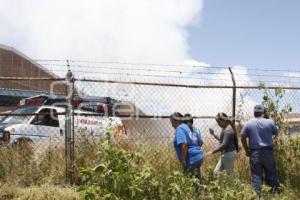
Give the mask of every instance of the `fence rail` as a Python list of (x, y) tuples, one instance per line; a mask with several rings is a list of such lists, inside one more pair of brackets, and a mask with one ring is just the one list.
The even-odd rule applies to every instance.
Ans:
[[(123, 147), (133, 149), (141, 143), (149, 148), (160, 148), (164, 150), (165, 160), (174, 160), (174, 153), (172, 147), (173, 129), (168, 119), (171, 113), (176, 111), (194, 114), (194, 125), (200, 129), (205, 143), (205, 149), (209, 149), (218, 143), (208, 132), (208, 128), (221, 132), (213, 117), (219, 112), (229, 113), (238, 122), (242, 124), (252, 116), (252, 110), (254, 105), (262, 102), (264, 91), (260, 85), (241, 85), (235, 78), (235, 71), (230, 68), (222, 68), (225, 72), (214, 74), (202, 73), (209, 80), (211, 75), (218, 75), (231, 74), (226, 79), (230, 84), (217, 84), (212, 85), (198, 82), (194, 79), (189, 83), (182, 81), (178, 84), (172, 76), (158, 83), (153, 73), (153, 80), (141, 81), (140, 79), (134, 80), (126, 80), (115, 77), (97, 77), (91, 78), (77, 77), (76, 66), (74, 65), (74, 78), (70, 70), (66, 78), (32, 77), (0, 77), (0, 107), (19, 110), (25, 107), (18, 107), (9, 103), (29, 97), (17, 92), (25, 89), (35, 91), (44, 80), (43, 90), (39, 90), (40, 94), (56, 95), (59, 90), (60, 95), (64, 94), (67, 105), (72, 105), (76, 97), (94, 97), (94, 101), (98, 103), (96, 99), (100, 97), (109, 97), (119, 104), (118, 110), (112, 114), (96, 113), (89, 110), (78, 113), (74, 106), (57, 106), (56, 119), (47, 117), (47, 113), (40, 112), (41, 106), (35, 105), (36, 110), (18, 112), (0, 113), (0, 126), (2, 146), (8, 141), (3, 141), (3, 134), (11, 133), (8, 143), (17, 144), (18, 148), (24, 148), (19, 153), (21, 159), (34, 160), (39, 163), (48, 159), (48, 165), (57, 165), (53, 162), (61, 162), (65, 167), (65, 174), (71, 184), (76, 181), (75, 172), (80, 167), (88, 165), (94, 165), (98, 159), (95, 152), (99, 148), (99, 142), (105, 135)], [(300, 113), (299, 101), (300, 97), (300, 87), (294, 86), (267, 85), (266, 87), (271, 95), (275, 95), (277, 89), (280, 88), (286, 91), (281, 101), (281, 105), (290, 104), (293, 108), (293, 113)], [(149, 159), (155, 160), (157, 151), (149, 152)], [(86, 161), (83, 157), (83, 150), (90, 156), (92, 161)], [(122, 127), (126, 132), (126, 136), (118, 138)], [(54, 152), (55, 159), (49, 155), (49, 151)], [(10, 96), (4, 91), (13, 90)], [(237, 167), (243, 167), (243, 163), (237, 163)], [(109, 103), (101, 102), (107, 106), (114, 106)], [(51, 107), (44, 106), (48, 113)], [(103, 126), (106, 129), (101, 136)], [(0, 173), (0, 179), (6, 177)], [(97, 130), (97, 126), (102, 127), (101, 130)], [(295, 127), (293, 131), (300, 133)], [(70, 61), (71, 67), (74, 63)]]

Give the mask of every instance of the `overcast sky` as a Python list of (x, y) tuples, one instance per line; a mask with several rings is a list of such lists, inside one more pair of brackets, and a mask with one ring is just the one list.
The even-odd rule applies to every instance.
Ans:
[(202, 9), (202, 1), (196, 0), (125, 0), (50, 0), (46, 1), (40, 0), (29, 0), (25, 1), (13, 0), (0, 0), (0, 22), (1, 26), (0, 37), (0, 42), (16, 48), (35, 59), (64, 59), (66, 58), (78, 60), (98, 60), (165, 63), (180, 63), (192, 59), (188, 52), (189, 47), (187, 27), (191, 25), (200, 18)]
[[(232, 0), (115, 0), (0, 0), (0, 43), (16, 48), (33, 59), (64, 59), (104, 61), (116, 61), (140, 63), (181, 64), (189, 64), (205, 66), (238, 66), (240, 74), (237, 78), (249, 83), (255, 79), (262, 80), (262, 76), (248, 78), (250, 68), (300, 70), (300, 11), (300, 2), (296, 0), (277, 1), (271, 0), (251, 0), (246, 1)], [(231, 84), (227, 70), (221, 69), (214, 75), (204, 74), (206, 83), (224, 79)], [(203, 93), (211, 98), (207, 101), (216, 102), (221, 94), (209, 92)], [(299, 77), (299, 73), (277, 72), (280, 74)], [(201, 69), (187, 71), (196, 74)], [(169, 80), (171, 78), (160, 78), (159, 82)], [(265, 72), (267, 78), (273, 77), (269, 73)], [(274, 76), (271, 81), (280, 79)], [(249, 105), (254, 104), (250, 98)], [(284, 76), (282, 80), (288, 80)], [(161, 66), (156, 66), (159, 70)], [(198, 83), (196, 79), (193, 83)]]
[(246, 67), (281, 68), (285, 67), (291, 70), (300, 70), (300, 11), (300, 1), (296, 0), (277, 1), (269, 0), (251, 0), (246, 1), (234, 0), (221, 1), (217, 0), (98, 0), (62, 0), (0, 0), (0, 42), (18, 49), (34, 59), (62, 59), (120, 61), (177, 64), (189, 61), (195, 61), (212, 65), (223, 66), (241, 65)]

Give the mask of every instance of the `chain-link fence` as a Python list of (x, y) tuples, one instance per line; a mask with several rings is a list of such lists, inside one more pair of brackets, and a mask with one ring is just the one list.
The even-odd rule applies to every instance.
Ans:
[[(73, 75), (69, 72), (66, 78), (24, 77), (0, 77), (1, 104), (0, 135), (1, 146), (0, 151), (1, 179), (15, 181), (17, 176), (33, 176), (37, 178), (46, 174), (53, 173), (57, 175), (57, 181), (66, 175), (72, 183), (77, 180), (76, 173), (80, 167), (96, 165), (100, 159), (98, 151), (100, 147), (100, 140), (107, 139), (120, 147), (135, 151), (143, 146), (143, 153), (150, 162), (158, 165), (162, 165), (168, 162), (176, 162), (173, 146), (174, 130), (169, 120), (169, 116), (174, 112), (189, 113), (194, 116), (194, 126), (200, 129), (204, 142), (204, 151), (215, 148), (218, 143), (209, 133), (208, 129), (213, 128), (217, 134), (221, 131), (214, 118), (219, 111), (234, 117), (237, 125), (242, 124), (253, 115), (253, 108), (255, 104), (262, 103), (265, 90), (257, 85), (246, 85), (240, 84), (241, 74), (237, 80), (233, 71), (224, 68), (222, 72), (202, 72), (201, 81), (208, 79), (207, 84), (197, 81), (194, 76), (185, 81), (176, 81), (174, 77), (155, 74), (143, 74), (151, 76), (151, 80), (142, 81), (139, 74), (134, 75), (134, 79), (125, 76), (122, 80), (115, 76), (104, 78), (100, 76), (89, 78), (79, 76), (79, 71), (75, 69)], [(300, 119), (298, 115), (300, 109), (298, 104), (300, 96), (298, 87), (284, 86), (285, 93), (278, 104), (283, 106), (289, 104), (293, 109), (293, 115), (287, 115), (294, 125), (290, 130), (290, 134), (300, 134)], [(268, 93), (275, 96), (278, 86), (268, 86)], [(236, 167), (245, 167), (245, 163), (239, 163), (237, 158)], [(218, 76), (223, 76), (221, 85), (215, 82), (222, 79)], [(155, 73), (161, 73), (158, 68)]]

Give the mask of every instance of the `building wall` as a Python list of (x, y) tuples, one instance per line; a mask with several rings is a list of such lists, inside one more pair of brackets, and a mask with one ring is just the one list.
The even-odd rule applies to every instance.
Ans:
[[(26, 56), (19, 52), (13, 48), (2, 45), (0, 45), (0, 77), (30, 77), (39, 78), (37, 77), (44, 78), (59, 78), (54, 74), (53, 74), (43, 67), (31, 60)], [(23, 81), (19, 80), (12, 80), (6, 81), (0, 80), (0, 88), (18, 89), (39, 91), (50, 92), (50, 86), (53, 81), (51, 80), (38, 81), (28, 80)], [(56, 87), (55, 92), (61, 93), (65, 93), (65, 87), (61, 85), (60, 87)]]
[[(13, 48), (0, 44), (0, 78), (3, 77), (7, 78), (10, 77), (20, 77), (43, 78), (51, 78), (56, 79), (60, 77), (50, 72), (45, 68), (33, 61), (25, 55)], [(29, 91), (42, 92), (40, 93), (46, 92), (50, 92), (51, 85), (55, 80), (0, 80), (0, 88), (5, 90), (5, 89), (9, 90), (12, 89), (18, 91), (18, 90), (25, 91), (23, 90)], [(66, 94), (66, 87), (63, 83), (55, 87), (53, 93), (59, 93)], [(8, 106), (0, 105), (0, 111), (0, 112), (10, 110), (15, 108), (15, 103)], [(21, 96), (12, 96), (8, 98), (11, 98), (15, 100)], [(1, 105), (1, 93), (0, 95), (0, 103)]]

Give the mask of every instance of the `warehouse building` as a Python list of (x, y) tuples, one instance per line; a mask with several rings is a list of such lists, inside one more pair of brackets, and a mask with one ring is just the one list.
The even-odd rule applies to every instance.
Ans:
[[(1, 112), (13, 109), (19, 101), (22, 98), (50, 92), (50, 85), (55, 80), (8, 80), (9, 77), (16, 77), (23, 78), (21, 77), (44, 78), (55, 79), (59, 78), (59, 77), (42, 66), (35, 62), (25, 55), (14, 48), (4, 45), (0, 44), (0, 112)], [(65, 93), (65, 88), (64, 84), (54, 88), (54, 93)]]

